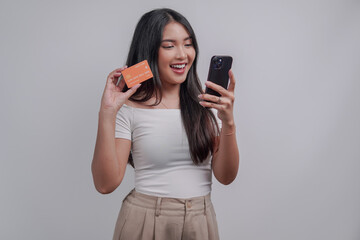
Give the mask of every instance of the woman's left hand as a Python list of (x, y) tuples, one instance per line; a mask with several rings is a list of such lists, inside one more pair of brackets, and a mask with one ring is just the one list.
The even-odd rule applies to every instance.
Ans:
[(219, 97), (214, 95), (208, 94), (201, 94), (198, 96), (201, 100), (199, 103), (204, 107), (209, 107), (214, 108), (218, 110), (218, 116), (222, 122), (222, 125), (230, 126), (234, 125), (233, 108), (235, 98), (234, 95), (235, 83), (235, 79), (232, 70), (229, 70), (229, 75), (230, 81), (228, 89), (226, 89), (212, 82), (208, 81), (204, 84), (209, 88), (218, 92), (221, 96)]

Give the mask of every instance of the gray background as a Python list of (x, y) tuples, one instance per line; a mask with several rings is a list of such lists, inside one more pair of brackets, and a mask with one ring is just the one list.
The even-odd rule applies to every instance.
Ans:
[(129, 166), (122, 185), (110, 195), (101, 195), (94, 190), (90, 168), (97, 129), (97, 118), (101, 96), (108, 73), (124, 64), (135, 25), (142, 14), (156, 7), (171, 7), (184, 14), (193, 25), (200, 44), (199, 75), (205, 81), (210, 57), (215, 54), (231, 54), (234, 58), (233, 69), (237, 80), (235, 113), (241, 160), (240, 170), (237, 179), (230, 186), (221, 186), (214, 178), (213, 197), (222, 239), (268, 240), (297, 239), (360, 240), (360, 127), (360, 1), (339, 0), (299, 1), (173, 1), (7, 1), (1, 0), (0, 7), (1, 114), (0, 135), (1, 160), (0, 171), (0, 239), (111, 239), (121, 200), (133, 186), (133, 172)]

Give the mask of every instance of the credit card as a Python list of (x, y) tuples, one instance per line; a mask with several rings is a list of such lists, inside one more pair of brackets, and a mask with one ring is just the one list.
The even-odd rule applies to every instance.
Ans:
[(122, 79), (123, 77), (128, 88), (130, 88), (153, 77), (153, 75), (146, 59), (143, 61), (138, 63), (128, 68), (127, 68), (120, 73), (123, 74), (119, 78), (118, 83), (115, 85), (118, 85), (121, 79), (122, 76)]

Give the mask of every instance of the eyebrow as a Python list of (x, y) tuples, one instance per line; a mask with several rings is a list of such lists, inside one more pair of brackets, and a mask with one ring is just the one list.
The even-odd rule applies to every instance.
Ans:
[[(176, 42), (176, 40), (170, 39), (165, 39), (160, 42)], [(192, 37), (188, 36), (190, 37), (185, 38), (183, 41), (192, 40)]]

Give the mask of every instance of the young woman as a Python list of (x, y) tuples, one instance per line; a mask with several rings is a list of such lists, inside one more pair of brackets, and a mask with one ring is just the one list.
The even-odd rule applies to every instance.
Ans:
[[(114, 239), (219, 239), (216, 219), (210, 196), (212, 180), (212, 171), (218, 181), (226, 185), (231, 183), (236, 177), (239, 163), (239, 156), (236, 138), (233, 111), (235, 79), (230, 69), (229, 73), (230, 83), (228, 89), (207, 81), (206, 86), (220, 93), (221, 97), (203, 93), (196, 70), (198, 47), (194, 32), (188, 21), (180, 14), (170, 9), (156, 9), (143, 15), (136, 27), (127, 60), (128, 67), (146, 59), (155, 77), (128, 89), (122, 79), (119, 86), (115, 84), (126, 66), (115, 70), (109, 74), (101, 102), (99, 117), (98, 132), (92, 165), (92, 170), (95, 187), (101, 193), (105, 194), (113, 191), (121, 184), (128, 162), (135, 168), (135, 188), (124, 199), (115, 228)], [(211, 109), (217, 109), (218, 120)]]

